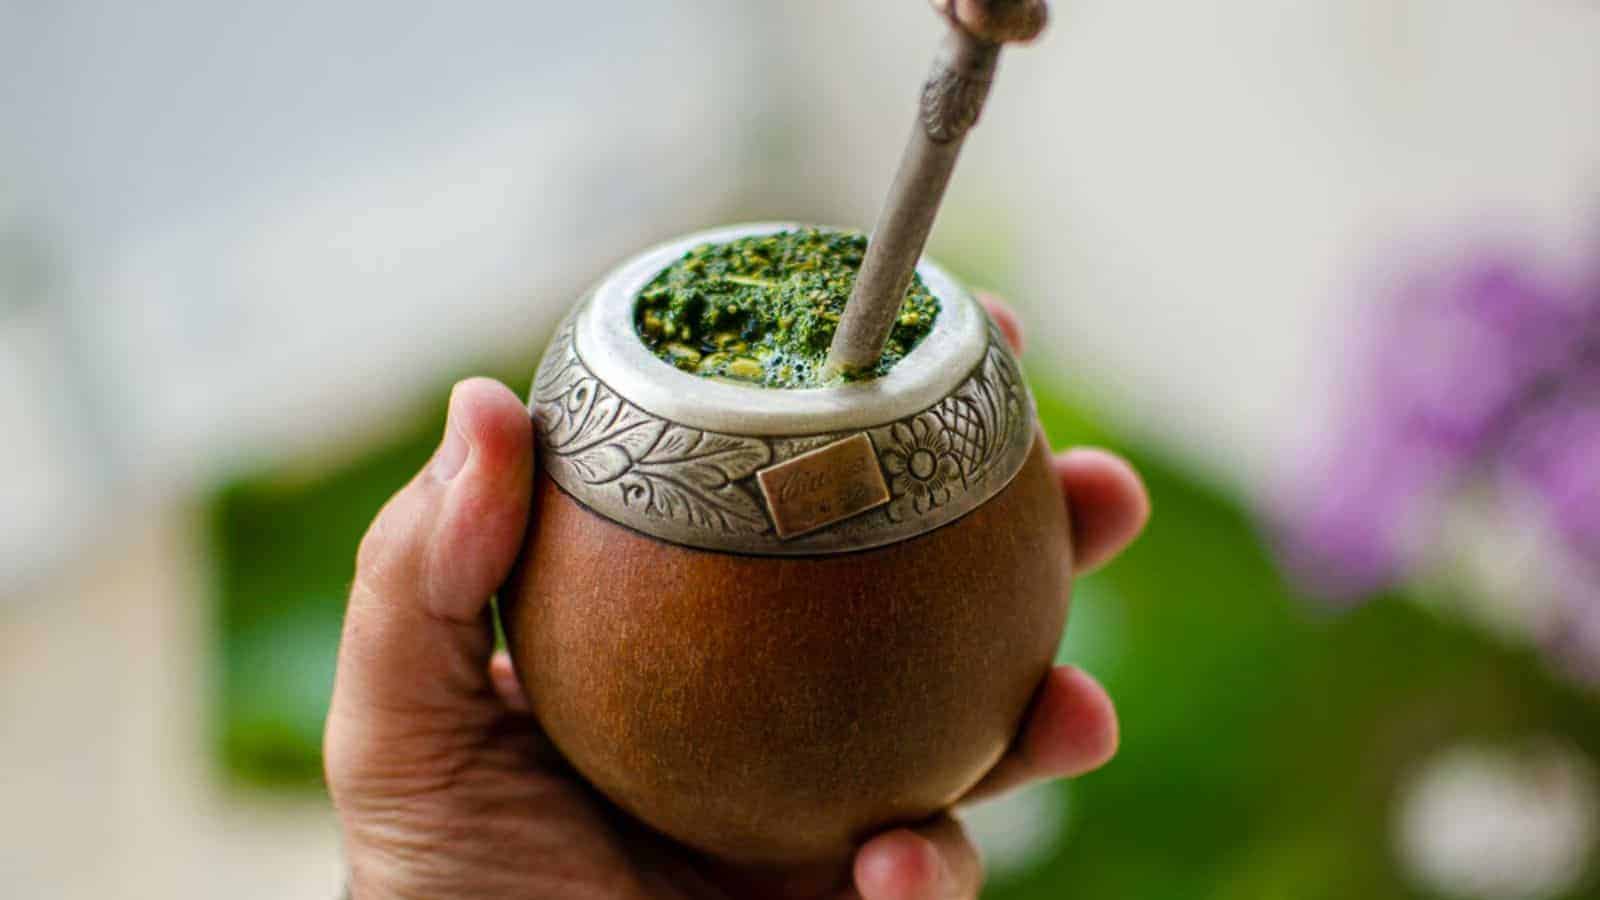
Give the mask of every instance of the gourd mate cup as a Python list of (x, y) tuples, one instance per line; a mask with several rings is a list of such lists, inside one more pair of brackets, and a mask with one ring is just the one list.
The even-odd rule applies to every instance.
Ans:
[(793, 228), (764, 224), (693, 235), (647, 252), (607, 276), (566, 318), (542, 360), (530, 401), (539, 446), (535, 507), (521, 562), (503, 594), (502, 614), (516, 666), (543, 730), (576, 770), (622, 810), (686, 846), (739, 866), (836, 864), (879, 829), (937, 814), (974, 785), (1005, 753), (1054, 658), (1067, 611), (1071, 557), (1067, 512), (1018, 362), (970, 292), (930, 262), (916, 270), (942, 307), (931, 332), (885, 376), (803, 390), (766, 389), (697, 377), (657, 359), (634, 332), (634, 303), (648, 281), (695, 246)]

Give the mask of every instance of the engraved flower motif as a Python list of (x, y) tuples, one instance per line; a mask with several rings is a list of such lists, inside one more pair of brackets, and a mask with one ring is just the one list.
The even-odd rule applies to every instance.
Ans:
[(891, 494), (894, 498), (887, 511), (892, 521), (903, 521), (910, 510), (920, 515), (947, 503), (961, 483), (960, 466), (949, 434), (934, 416), (924, 413), (906, 422), (897, 422), (889, 429), (893, 443), (883, 451), (882, 463), (891, 480)]

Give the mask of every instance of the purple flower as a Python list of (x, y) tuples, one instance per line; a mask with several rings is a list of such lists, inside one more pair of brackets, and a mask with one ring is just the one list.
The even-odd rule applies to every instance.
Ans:
[(1465, 458), (1485, 452), (1517, 410), (1518, 403), (1536, 382), (1568, 367), (1577, 348), (1583, 312), (1572, 291), (1554, 288), (1531, 265), (1499, 252), (1490, 252), (1436, 268), (1418, 270), (1400, 286), (1376, 335), (1369, 395), (1385, 427), (1402, 431), (1408, 440)]
[(1333, 439), (1290, 484), (1279, 516), (1282, 558), (1291, 574), (1321, 597), (1348, 602), (1399, 582), (1409, 574), (1439, 526), (1443, 510), (1458, 488), (1474, 480), (1498, 478), (1505, 502), (1533, 512), (1541, 540), (1550, 535), (1539, 572), (1528, 572), (1534, 602), (1523, 607), (1542, 649), (1567, 674), (1600, 685), (1600, 253), (1583, 277), (1562, 282), (1523, 258), (1497, 250), (1434, 260), (1409, 269), (1368, 325), (1355, 376), (1346, 383), (1349, 407)]
[(1349, 602), (1395, 583), (1408, 567), (1425, 534), (1431, 511), (1455, 471), (1456, 458), (1416, 440), (1406, 430), (1397, 428), (1370, 404), (1360, 404), (1341, 432), (1306, 458), (1278, 499), (1279, 555), (1290, 574), (1304, 589), (1326, 600)]
[(1587, 312), (1580, 292), (1560, 288), (1529, 263), (1502, 251), (1480, 252), (1411, 268), (1369, 326), (1360, 369), (1348, 383), (1348, 410), (1334, 439), (1295, 475), (1278, 508), (1281, 556), (1290, 573), (1314, 593), (1329, 599), (1349, 600), (1398, 582), (1430, 535), (1439, 499), (1470, 473), (1480, 470), (1494, 458), (1532, 396), (1572, 367), (1582, 350)]

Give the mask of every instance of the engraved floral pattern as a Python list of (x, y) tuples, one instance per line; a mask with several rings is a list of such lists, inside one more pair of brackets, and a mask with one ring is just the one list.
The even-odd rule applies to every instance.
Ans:
[(891, 501), (887, 513), (892, 521), (904, 521), (911, 513), (924, 514), (949, 502), (953, 494), (964, 486), (960, 463), (954, 452), (951, 436), (940, 420), (932, 414), (924, 413), (907, 420), (894, 423), (888, 430), (893, 442), (881, 449), (880, 462), (890, 477)]
[(570, 319), (557, 337), (537, 379), (534, 391), (534, 411), (547, 466), (594, 488), (614, 493), (623, 506), (653, 518), (681, 521), (712, 532), (761, 534), (771, 528), (762, 505), (741, 482), (772, 461), (771, 445), (760, 439), (717, 434), (684, 427), (650, 415), (628, 402), (587, 371), (573, 351)]
[(987, 500), (1016, 474), (1031, 445), (1031, 405), (1017, 365), (992, 327), (984, 359), (950, 395), (934, 406), (907, 418), (868, 430), (889, 487), (889, 504), (790, 540), (779, 538), (756, 482), (756, 472), (851, 435), (844, 433), (768, 438), (722, 434), (688, 427), (653, 415), (623, 398), (587, 368), (577, 353), (574, 332), (576, 312), (563, 323), (539, 367), (531, 404), (540, 446), (540, 465), (566, 492), (607, 518), (671, 541), (712, 549), (783, 555), (843, 551), (875, 546), (916, 535), (952, 520)]

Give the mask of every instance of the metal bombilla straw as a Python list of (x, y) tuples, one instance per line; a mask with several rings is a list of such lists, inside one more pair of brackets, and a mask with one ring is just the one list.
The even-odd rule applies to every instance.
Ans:
[(977, 122), (991, 89), (1001, 48), (1005, 43), (1026, 43), (1039, 36), (1048, 21), (1048, 9), (1044, 0), (931, 0), (935, 8), (948, 20), (951, 30), (922, 93), (920, 113), (832, 343), (826, 369), (833, 375), (870, 371), (880, 360), (932, 228), (968, 132)]

